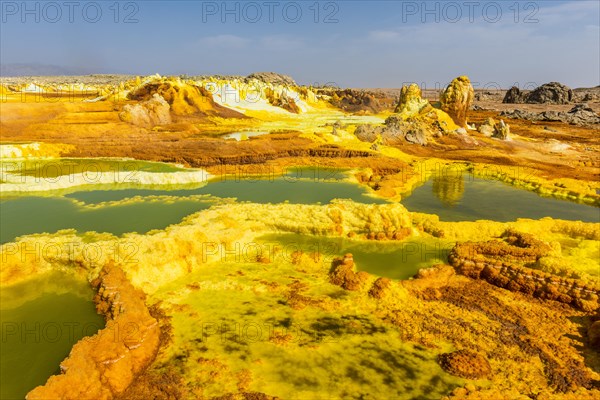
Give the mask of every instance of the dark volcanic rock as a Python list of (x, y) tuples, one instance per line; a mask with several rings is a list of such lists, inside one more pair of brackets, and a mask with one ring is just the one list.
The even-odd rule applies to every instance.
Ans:
[(533, 121), (556, 121), (581, 126), (587, 126), (600, 124), (600, 116), (591, 109), (586, 103), (575, 105), (569, 112), (546, 111), (538, 113), (523, 110), (503, 111), (499, 115), (515, 119), (521, 119)]
[(484, 91), (477, 91), (479, 92), (475, 92), (474, 100), (479, 101), (499, 101), (502, 97), (502, 93), (500, 92)]
[(537, 121), (544, 120), (543, 113), (532, 112), (520, 109), (516, 109), (511, 111), (503, 111), (499, 114), (502, 116), (514, 119), (520, 119), (533, 121)]
[(568, 123), (576, 125), (585, 125), (600, 124), (600, 116), (591, 108), (585, 103), (576, 105), (568, 112), (562, 114), (566, 114), (566, 119)]
[(550, 82), (537, 88), (527, 95), (526, 103), (545, 104), (567, 104), (571, 102), (573, 98), (573, 91), (568, 87), (557, 82)]
[(600, 101), (600, 85), (592, 88), (578, 88), (573, 90), (573, 102), (581, 103), (582, 102)]
[(521, 92), (519, 88), (518, 88), (514, 86), (512, 88), (507, 91), (505, 96), (503, 100), (503, 103), (512, 104), (524, 103), (525, 94)]
[(546, 84), (542, 85), (530, 92), (524, 92), (515, 87), (513, 87), (507, 91), (503, 100), (503, 103), (514, 104), (524, 103), (535, 104), (567, 104), (574, 100), (574, 92), (569, 87), (557, 82), (551, 82)]

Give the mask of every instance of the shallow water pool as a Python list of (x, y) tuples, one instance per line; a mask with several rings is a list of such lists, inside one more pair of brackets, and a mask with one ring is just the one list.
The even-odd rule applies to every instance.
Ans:
[(35, 387), (44, 384), (51, 375), (59, 373), (59, 365), (68, 355), (73, 345), (83, 337), (94, 334), (104, 327), (104, 318), (97, 314), (93, 301), (93, 291), (86, 282), (76, 280), (64, 274), (54, 273), (20, 284), (2, 288), (2, 300), (0, 316), (2, 327), (1, 365), (0, 372), (0, 399), (23, 399), (27, 393)]
[[(220, 198), (235, 198), (239, 201), (262, 203), (278, 203), (287, 202), (301, 204), (327, 203), (336, 198), (343, 198), (365, 203), (385, 203), (385, 200), (369, 197), (365, 188), (343, 181), (346, 176), (344, 171), (336, 169), (312, 168), (292, 168), (283, 176), (268, 176), (247, 178), (238, 176), (223, 176), (211, 180), (208, 185), (194, 189), (153, 190), (138, 189), (76, 191), (64, 196), (35, 197), (31, 196), (6, 197), (0, 201), (0, 216), (3, 222), (0, 226), (0, 243), (6, 243), (22, 235), (45, 232), (52, 233), (58, 230), (72, 228), (82, 232), (89, 231), (106, 232), (118, 235), (128, 232), (145, 233), (153, 229), (163, 229), (169, 225), (179, 223), (184, 217), (212, 206)], [(103, 204), (99, 207), (90, 207), (107, 201), (114, 204)]]
[(576, 202), (541, 196), (533, 192), (521, 189), (499, 181), (476, 178), (468, 175), (461, 176), (433, 177), (405, 198), (400, 202), (410, 211), (439, 215), (441, 221), (472, 221), (485, 219), (503, 222), (513, 221), (519, 218), (539, 219), (545, 217), (568, 220), (580, 220), (586, 222), (600, 222), (600, 208)]
[[(88, 231), (108, 232), (118, 235), (128, 232), (145, 233), (153, 229), (163, 229), (169, 225), (179, 223), (184, 217), (209, 207), (220, 198), (235, 198), (239, 201), (262, 203), (326, 204), (337, 198), (363, 203), (383, 204), (388, 201), (368, 196), (365, 187), (345, 181), (348, 172), (342, 169), (314, 167), (310, 168), (290, 168), (284, 176), (256, 176), (224, 175), (211, 179), (207, 185), (190, 189), (183, 186), (172, 186), (168, 189), (119, 189), (119, 185), (109, 190), (74, 191), (63, 196), (58, 194), (45, 197), (24, 196), (6, 197), (0, 201), (0, 216), (3, 222), (0, 227), (0, 242), (5, 243), (19, 236), (33, 233), (54, 232), (61, 229), (73, 228), (81, 232)], [(544, 217), (591, 222), (600, 222), (600, 208), (564, 200), (539, 196), (535, 193), (514, 187), (501, 182), (461, 176), (441, 178), (433, 177), (401, 201), (408, 210), (438, 215), (442, 221), (470, 221), (485, 219), (504, 222), (524, 218), (538, 219)], [(99, 203), (114, 202), (96, 207)]]
[(341, 238), (294, 234), (271, 234), (262, 236), (258, 239), (268, 244), (275, 243), (280, 245), (280, 256), (289, 258), (294, 251), (302, 251), (306, 253), (319, 252), (324, 258), (328, 262), (347, 253), (352, 253), (357, 270), (393, 279), (408, 279), (414, 276), (420, 269), (447, 262), (447, 257), (454, 244), (453, 242), (441, 240), (433, 238), (415, 237), (402, 241), (358, 241)]
[(110, 159), (62, 158), (60, 159), (45, 159), (3, 160), (0, 164), (3, 173), (35, 177), (40, 179), (47, 178), (54, 178), (61, 176), (75, 174), (83, 174), (93, 182), (93, 178), (100, 173), (131, 174), (132, 180), (137, 172), (159, 172), (164, 173), (185, 171), (185, 169), (166, 163), (132, 160)]
[(81, 205), (68, 198), (60, 197), (25, 197), (0, 201), (0, 216), (2, 220), (0, 227), (0, 244), (12, 241), (19, 236), (36, 233), (53, 233), (62, 229), (75, 229), (80, 232), (93, 231), (111, 233), (117, 235), (129, 232), (145, 233), (154, 229), (163, 229), (172, 224), (180, 222), (184, 217), (212, 206), (211, 202), (190, 199), (138, 201), (121, 204), (90, 208)]

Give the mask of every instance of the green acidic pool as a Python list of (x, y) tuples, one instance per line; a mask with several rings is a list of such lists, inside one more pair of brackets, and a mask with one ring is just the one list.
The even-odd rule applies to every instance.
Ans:
[(0, 241), (4, 243), (12, 241), (18, 236), (35, 233), (52, 233), (62, 229), (72, 228), (82, 232), (88, 231), (107, 232), (118, 235), (128, 232), (145, 233), (154, 229), (162, 229), (172, 224), (179, 222), (186, 216), (209, 207), (211, 203), (205, 201), (180, 199), (172, 201), (160, 200), (145, 201), (143, 200), (129, 203), (91, 208), (86, 208), (69, 199), (62, 197), (23, 197), (14, 199), (0, 201), (0, 214), (2, 222), (0, 226)]
[(268, 244), (275, 243), (281, 246), (279, 256), (291, 258), (291, 254), (298, 250), (307, 253), (318, 252), (322, 254), (327, 261), (347, 253), (352, 253), (357, 270), (394, 279), (407, 279), (412, 277), (422, 268), (426, 268), (439, 263), (446, 263), (448, 254), (455, 243), (433, 238), (417, 237), (408, 239), (404, 241), (357, 241), (339, 238), (293, 234), (273, 234), (260, 237), (259, 240)]
[(596, 207), (565, 200), (540, 196), (533, 192), (517, 188), (499, 181), (475, 178), (468, 175), (462, 176), (434, 177), (418, 188), (400, 202), (410, 211), (439, 215), (441, 221), (472, 221), (485, 219), (503, 222), (513, 221), (519, 218), (539, 219), (545, 217), (568, 220), (580, 220), (586, 222), (600, 222), (600, 209)]
[(387, 201), (366, 196), (366, 190), (352, 183), (305, 179), (292, 180), (284, 178), (272, 178), (268, 178), (250, 180), (246, 179), (240, 180), (233, 178), (219, 178), (210, 182), (207, 186), (192, 190), (173, 190), (169, 191), (128, 189), (120, 191), (102, 191), (80, 192), (69, 194), (68, 197), (90, 204), (107, 201), (117, 201), (136, 196), (174, 196), (209, 195), (224, 198), (235, 198), (239, 201), (245, 201), (259, 203), (281, 203), (286, 201), (296, 204), (313, 204), (320, 203), (325, 204), (336, 198), (345, 199), (351, 199), (357, 202), (383, 204)]
[[(258, 177), (241, 174), (221, 175), (213, 179), (205, 186), (193, 189), (172, 187), (167, 190), (134, 189), (77, 191), (63, 196), (36, 197), (30, 196), (6, 197), (0, 201), (0, 215), (3, 222), (0, 228), (0, 240), (3, 244), (21, 235), (46, 232), (53, 233), (60, 229), (73, 228), (79, 231), (95, 231), (112, 233), (118, 235), (128, 232), (145, 233), (153, 229), (161, 229), (180, 222), (185, 216), (207, 208), (219, 198), (235, 198), (239, 201), (266, 203), (326, 204), (337, 198), (350, 199), (357, 202), (382, 204), (387, 201), (368, 196), (366, 188), (345, 181), (347, 172), (338, 168), (291, 168), (284, 176), (266, 175)], [(435, 177), (413, 191), (411, 195), (401, 201), (408, 210), (438, 215), (442, 221), (457, 221), (486, 219), (504, 222), (524, 218), (538, 219), (547, 216), (558, 219), (600, 222), (600, 208), (553, 198), (542, 197), (532, 192), (516, 188), (501, 182), (470, 177), (453, 177), (439, 178)], [(104, 202), (116, 202), (98, 207), (89, 207)]]
[[(184, 217), (211, 206), (216, 201), (206, 198), (210, 195), (219, 198), (236, 198), (240, 201), (247, 201), (259, 203), (279, 203), (284, 202), (308, 204), (327, 203), (336, 198), (348, 198), (358, 202), (373, 203), (385, 203), (385, 201), (366, 196), (366, 190), (360, 186), (342, 181), (346, 176), (341, 170), (317, 168), (292, 168), (285, 176), (242, 177), (238, 175), (221, 176), (212, 180), (207, 186), (190, 190), (149, 190), (135, 189), (79, 191), (64, 196), (36, 197), (32, 196), (6, 197), (0, 201), (0, 216), (3, 222), (0, 227), (0, 242), (6, 243), (22, 235), (47, 232), (52, 233), (58, 230), (72, 228), (81, 232), (88, 231), (106, 232), (118, 235), (128, 232), (145, 233), (153, 229), (163, 229), (169, 225), (179, 223)], [(105, 202), (122, 202), (98, 207), (87, 207), (82, 204), (97, 205)], [(135, 200), (122, 203), (137, 196)], [(162, 196), (159, 200), (151, 196)], [(205, 196), (204, 200), (197, 197)]]
[(166, 163), (152, 162), (133, 160), (103, 159), (67, 158), (55, 159), (19, 160), (3, 160), (0, 164), (4, 173), (11, 173), (26, 176), (32, 176), (38, 178), (54, 178), (61, 176), (75, 174), (83, 174), (93, 179), (96, 174), (109, 172), (123, 174), (130, 174), (133, 178), (136, 172), (178, 172), (185, 171), (185, 169)]
[(67, 357), (73, 345), (82, 338), (94, 334), (104, 327), (104, 318), (97, 314), (92, 300), (93, 292), (86, 282), (76, 280), (63, 274), (54, 273), (20, 284), (2, 288), (0, 316), (2, 328), (1, 364), (0, 373), (0, 399), (23, 399), (27, 393), (35, 387), (44, 384), (51, 375), (59, 373), (59, 363)]

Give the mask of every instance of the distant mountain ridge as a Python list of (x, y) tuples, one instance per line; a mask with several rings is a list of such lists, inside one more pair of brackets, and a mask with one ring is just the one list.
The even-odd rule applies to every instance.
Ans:
[(83, 67), (70, 67), (55, 65), (32, 63), (8, 63), (6, 64), (0, 64), (0, 76), (5, 77), (34, 76), (61, 76), (86, 75), (99, 72), (96, 70), (93, 71)]

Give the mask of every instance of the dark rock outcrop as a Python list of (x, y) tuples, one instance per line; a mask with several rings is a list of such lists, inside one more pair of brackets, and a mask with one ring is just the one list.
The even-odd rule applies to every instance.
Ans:
[(594, 110), (584, 103), (575, 105), (572, 109), (567, 112), (550, 111), (546, 111), (538, 113), (518, 109), (511, 111), (503, 111), (499, 115), (514, 119), (521, 119), (533, 121), (537, 121), (562, 122), (574, 125), (585, 126), (600, 124), (600, 115), (593, 111)]
[(514, 86), (512, 88), (507, 91), (505, 96), (502, 102), (505, 103), (509, 104), (513, 104), (524, 103), (525, 98), (525, 94), (521, 92), (519, 88), (518, 88)]
[(539, 104), (567, 104), (571, 102), (573, 98), (573, 91), (567, 86), (557, 82), (550, 82), (537, 88), (527, 95), (526, 103)]
[(535, 104), (569, 104), (574, 98), (574, 93), (569, 87), (557, 82), (551, 82), (538, 87), (532, 91), (528, 92), (521, 91), (517, 87), (513, 87), (507, 91), (503, 100), (503, 103), (514, 104), (524, 103)]
[(563, 114), (567, 114), (562, 117), (564, 122), (575, 125), (583, 126), (587, 125), (600, 124), (600, 115), (597, 113), (585, 103), (575, 105), (571, 110)]
[(499, 91), (494, 91), (484, 90), (486, 91), (481, 91), (475, 92), (474, 100), (477, 101), (500, 101), (503, 97), (502, 93)]
[(317, 90), (317, 94), (324, 95), (329, 97), (329, 101), (332, 105), (345, 111), (355, 113), (360, 112), (377, 113), (382, 111), (389, 107), (386, 103), (385, 97), (380, 93), (371, 92), (366, 90), (324, 88)]
[(581, 88), (573, 89), (573, 102), (580, 103), (585, 102), (600, 101), (600, 85), (592, 88)]

